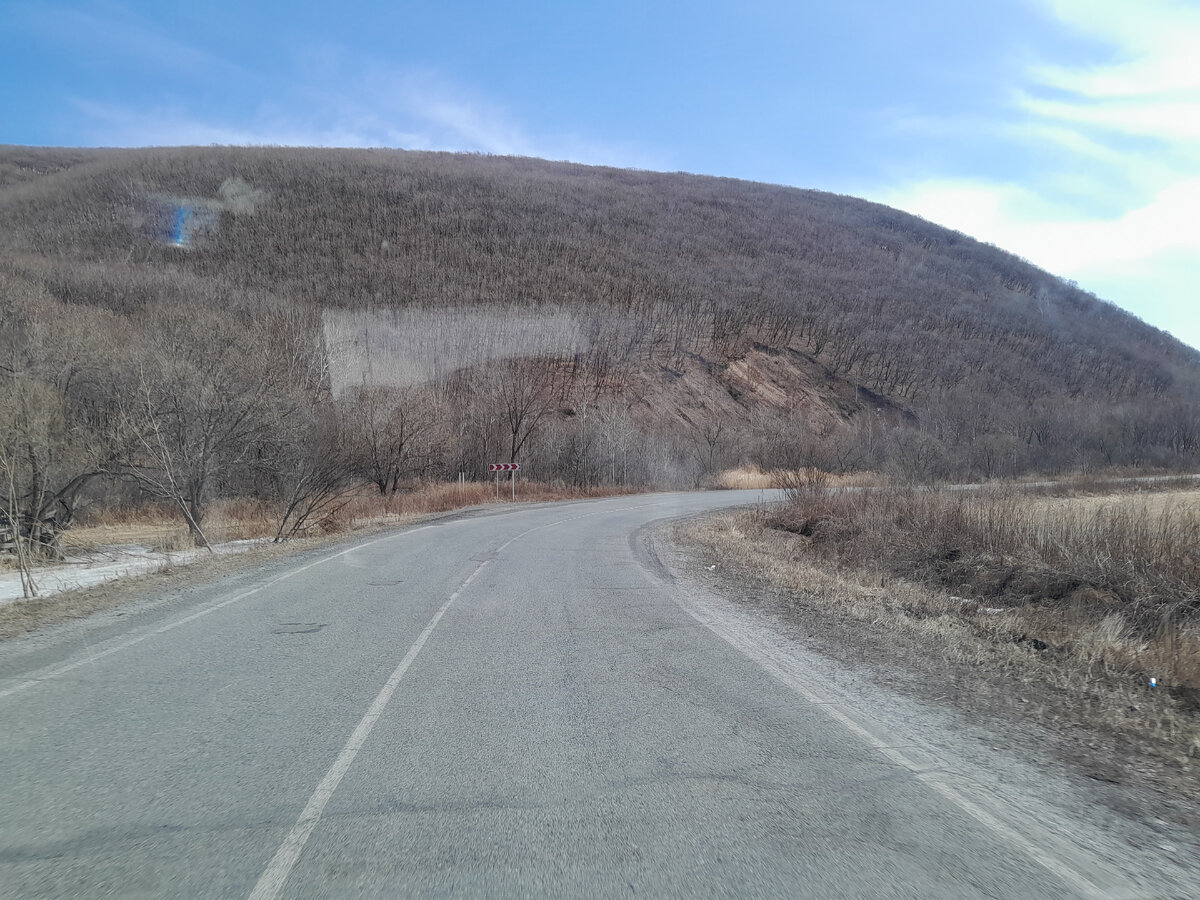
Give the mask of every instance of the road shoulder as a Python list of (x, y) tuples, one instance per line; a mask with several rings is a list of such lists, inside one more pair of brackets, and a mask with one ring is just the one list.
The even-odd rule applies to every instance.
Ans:
[(1029, 822), (1069, 835), (1086, 847), (1086, 860), (1120, 859), (1137, 870), (1139, 884), (1165, 877), (1154, 889), (1169, 897), (1181, 886), (1200, 882), (1200, 810), (1191, 801), (1129, 779), (1118, 780), (1089, 768), (1092, 757), (1070, 752), (1061, 735), (1050, 733), (1040, 724), (1000, 714), (992, 703), (974, 703), (954, 661), (942, 658), (913, 638), (879, 624), (848, 620), (769, 583), (756, 572), (721, 558), (693, 536), (690, 526), (703, 517), (657, 524), (641, 531), (633, 542), (649, 572), (670, 585), (676, 597), (697, 619), (715, 622), (756, 653), (793, 673), (812, 692), (880, 738), (887, 747), (904, 747), (907, 755), (948, 773), (974, 797), (1018, 827)]

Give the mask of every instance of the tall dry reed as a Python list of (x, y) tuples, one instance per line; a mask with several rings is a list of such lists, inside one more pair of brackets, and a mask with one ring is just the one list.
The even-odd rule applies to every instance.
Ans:
[(1091, 664), (1155, 671), (1178, 684), (1200, 689), (1200, 490), (1146, 496), (1130, 493), (1102, 497), (1046, 498), (1009, 488), (981, 490), (793, 490), (788, 504), (768, 517), (766, 524), (802, 536), (805, 552), (842, 568), (871, 570), (941, 588), (965, 603), (964, 612), (998, 609), (1024, 617), (1038, 641), (1069, 650)]

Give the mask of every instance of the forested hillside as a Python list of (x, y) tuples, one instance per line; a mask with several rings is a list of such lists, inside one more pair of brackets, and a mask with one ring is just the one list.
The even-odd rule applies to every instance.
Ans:
[(266, 148), (55, 150), (0, 147), (1, 442), (14, 504), (31, 517), (67, 519), (76, 501), (133, 486), (178, 504), (199, 530), (208, 498), (245, 493), (303, 505), (322, 490), (359, 478), (388, 491), (421, 474), (479, 477), (486, 462), (520, 459), (533, 477), (578, 482), (692, 483), (733, 462), (871, 469), (918, 477), (981, 477), (1109, 466), (1190, 467), (1200, 462), (1200, 354), (1112, 306), (1005, 252), (896, 210), (849, 197), (724, 179), (458, 154)]

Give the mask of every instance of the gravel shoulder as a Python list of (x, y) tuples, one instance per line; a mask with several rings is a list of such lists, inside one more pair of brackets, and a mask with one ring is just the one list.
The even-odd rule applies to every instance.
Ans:
[[(937, 757), (969, 766), (989, 792), (1002, 792), (1015, 785), (1027, 796), (1044, 795), (1048, 808), (1067, 809), (1065, 824), (1097, 821), (1101, 832), (1163, 864), (1188, 871), (1193, 884), (1200, 882), (1200, 806), (1195, 768), (1171, 769), (1141, 754), (1138, 740), (1087, 727), (1080, 719), (1049, 713), (1063, 699), (1035, 681), (1012, 682), (1011, 675), (943, 651), (937, 642), (883, 620), (869, 621), (843, 614), (832, 605), (774, 582), (752, 559), (716, 550), (706, 527), (713, 515), (662, 524), (643, 536), (655, 564), (688, 595), (701, 598), (709, 613), (733, 622), (796, 659), (865, 719), (917, 746), (932, 747)], [(988, 772), (1003, 775), (986, 785)]]

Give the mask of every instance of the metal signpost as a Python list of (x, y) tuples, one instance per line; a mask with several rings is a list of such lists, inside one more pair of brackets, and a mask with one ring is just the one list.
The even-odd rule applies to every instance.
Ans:
[(515, 502), (515, 473), (520, 470), (520, 463), (502, 463), (498, 464), (489, 464), (489, 471), (496, 473), (496, 497), (498, 500), (499, 488), (500, 472), (506, 471), (511, 473), (512, 493), (512, 498)]

